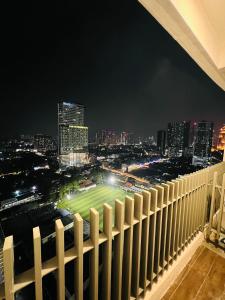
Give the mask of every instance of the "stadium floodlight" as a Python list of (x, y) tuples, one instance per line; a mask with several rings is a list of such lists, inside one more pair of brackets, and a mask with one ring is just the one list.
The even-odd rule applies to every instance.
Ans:
[(32, 189), (33, 193), (34, 192), (37, 190), (37, 186), (33, 186)]
[(108, 181), (110, 184), (114, 184), (116, 180), (114, 176), (110, 176), (108, 180)]
[(14, 192), (16, 196), (19, 196), (20, 195), (20, 191), (18, 190), (17, 190)]
[(69, 194), (66, 195), (66, 196), (69, 201), (71, 199), (71, 195)]

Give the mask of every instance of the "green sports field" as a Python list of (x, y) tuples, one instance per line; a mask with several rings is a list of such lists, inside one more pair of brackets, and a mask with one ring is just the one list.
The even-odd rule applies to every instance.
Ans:
[(100, 214), (100, 228), (102, 228), (103, 220), (102, 208), (104, 203), (107, 203), (113, 207), (114, 207), (114, 200), (117, 199), (124, 201), (125, 195), (132, 195), (127, 193), (120, 188), (107, 185), (100, 185), (95, 188), (89, 189), (91, 190), (81, 192), (77, 194), (69, 200), (66, 199), (58, 203), (58, 207), (66, 209), (73, 213), (79, 213), (84, 219), (89, 220), (89, 209), (94, 208), (98, 210)]

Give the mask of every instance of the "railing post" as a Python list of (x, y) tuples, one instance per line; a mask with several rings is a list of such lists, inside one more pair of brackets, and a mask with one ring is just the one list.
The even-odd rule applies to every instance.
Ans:
[(210, 216), (208, 229), (208, 233), (207, 238), (211, 237), (210, 236), (211, 231), (212, 227), (213, 218), (215, 207), (215, 197), (217, 181), (217, 172), (214, 172), (213, 178), (212, 195), (210, 209)]
[(174, 183), (174, 191), (173, 208), (173, 226), (172, 243), (172, 254), (173, 260), (177, 258), (177, 250), (178, 248), (177, 243), (178, 225), (177, 219), (178, 203), (179, 185), (178, 181), (176, 180), (171, 181)]
[(3, 249), (3, 255), (4, 271), (5, 291), (5, 299), (8, 300), (13, 300), (14, 298), (14, 257), (13, 240), (13, 236), (10, 236), (5, 238)]
[(161, 248), (161, 243), (162, 223), (162, 218), (163, 208), (164, 188), (161, 186), (157, 185), (155, 188), (156, 190), (156, 192), (155, 196), (157, 200), (156, 202), (157, 204), (156, 221), (156, 225), (155, 232), (156, 230), (155, 237), (155, 244), (154, 263), (154, 272), (156, 275), (156, 281), (158, 281), (159, 274), (161, 270), (160, 260)]
[(118, 231), (119, 231), (119, 234), (115, 236), (114, 241), (114, 258), (113, 275), (113, 279), (114, 285), (112, 293), (113, 295), (113, 299), (117, 300), (121, 300), (122, 288), (122, 277), (123, 257), (124, 233), (124, 203), (118, 200), (116, 200), (115, 205), (115, 226)]
[(174, 183), (168, 182), (167, 183), (168, 187), (169, 199), (168, 215), (167, 232), (167, 242), (166, 240), (167, 246), (167, 269), (168, 269), (170, 261), (171, 258), (172, 260), (172, 239), (173, 221), (173, 208), (174, 190)]
[(112, 299), (111, 298), (111, 277), (112, 257), (112, 207), (105, 203), (103, 209), (103, 229), (105, 236), (106, 234), (107, 240), (103, 246), (103, 278), (102, 287), (103, 299), (108, 300)]
[(138, 222), (134, 227), (133, 236), (133, 240), (132, 269), (132, 292), (135, 298), (137, 299), (139, 294), (139, 290), (140, 272), (140, 266), (141, 246), (141, 241), (142, 225), (142, 221), (143, 201), (143, 196), (138, 194), (134, 194), (134, 215)]
[(74, 246), (77, 253), (77, 257), (75, 260), (75, 299), (80, 300), (84, 299), (83, 298), (83, 220), (79, 214), (75, 214), (74, 217)]
[[(169, 202), (168, 204), (169, 198), (169, 185), (167, 184), (162, 183), (162, 185), (164, 189), (163, 208), (162, 210), (163, 212), (162, 231), (162, 242), (161, 249), (162, 249), (161, 253), (162, 271), (162, 275), (164, 272), (164, 270), (167, 263), (165, 258), (166, 256), (166, 252), (168, 249), (168, 248), (166, 249), (167, 234), (168, 218), (168, 210)], [(168, 252), (167, 253), (168, 255)]]
[(35, 288), (35, 294), (36, 300), (41, 300), (43, 299), (42, 290), (42, 267), (41, 248), (41, 239), (39, 227), (35, 227), (34, 229), (33, 227), (33, 239), (34, 257), (34, 262)]
[(56, 240), (56, 252), (58, 268), (57, 275), (57, 294), (58, 300), (65, 300), (65, 274), (64, 255), (64, 227), (61, 220), (59, 219), (55, 221)]
[(223, 214), (224, 201), (225, 191), (225, 174), (223, 174), (222, 186), (221, 189), (220, 204), (218, 216), (217, 233), (217, 240), (219, 240), (221, 230), (221, 226)]
[(132, 263), (132, 258), (133, 238), (133, 229), (134, 209), (134, 199), (131, 198), (127, 196), (125, 199), (125, 221), (129, 227), (126, 231), (124, 237), (124, 251), (123, 272), (123, 288), (122, 299), (125, 300), (130, 300), (131, 288)]
[(185, 226), (185, 204), (186, 186), (186, 181), (184, 177), (181, 178), (182, 183), (181, 200), (180, 198), (181, 204), (181, 224), (180, 241), (180, 246), (181, 250), (183, 250), (185, 242), (184, 234)]
[(142, 191), (143, 199), (143, 212), (146, 216), (146, 218), (142, 223), (142, 233), (141, 252), (141, 257), (140, 276), (140, 284), (141, 286), (144, 290), (144, 297), (146, 293), (147, 283), (147, 276), (148, 256), (148, 252), (149, 236), (149, 232), (150, 212), (150, 193), (146, 191)]
[(98, 292), (99, 272), (99, 214), (97, 210), (91, 207), (90, 212), (90, 237), (93, 244), (93, 249), (91, 250), (90, 259), (90, 293), (91, 299), (96, 300), (98, 300)]
[(204, 179), (204, 190), (203, 195), (204, 199), (203, 208), (204, 211), (203, 212), (202, 229), (204, 230), (204, 227), (206, 223), (207, 214), (207, 210), (208, 196), (208, 192), (209, 176), (209, 169), (207, 169), (205, 170)]
[(152, 214), (150, 218), (149, 231), (149, 242), (148, 257), (148, 261), (147, 278), (150, 282), (150, 287), (152, 287), (154, 276), (154, 267), (155, 247), (155, 236), (156, 228), (157, 208), (157, 198), (158, 192), (156, 189), (152, 188), (149, 191), (151, 195), (150, 210), (151, 208)]
[(189, 198), (190, 204), (190, 216), (189, 214), (190, 221), (189, 236), (189, 240), (190, 242), (193, 238), (193, 232), (194, 216), (194, 174), (193, 172), (190, 176), (190, 200)]

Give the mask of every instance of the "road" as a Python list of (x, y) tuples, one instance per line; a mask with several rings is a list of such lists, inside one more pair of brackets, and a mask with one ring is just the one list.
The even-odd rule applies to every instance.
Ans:
[(118, 174), (122, 176), (124, 176), (135, 179), (137, 181), (143, 183), (149, 183), (149, 181), (145, 179), (141, 178), (129, 173), (124, 172), (114, 169), (109, 168), (105, 166), (102, 166), (102, 169), (109, 171), (113, 173)]

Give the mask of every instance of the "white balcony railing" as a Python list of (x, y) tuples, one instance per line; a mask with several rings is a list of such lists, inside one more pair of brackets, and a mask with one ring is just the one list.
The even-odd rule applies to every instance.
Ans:
[[(213, 217), (216, 210), (221, 208), (221, 203), (224, 197), (225, 179), (224, 175), (225, 171), (225, 161), (215, 165), (188, 175), (182, 176), (165, 184), (157, 185), (148, 191), (144, 191), (140, 194), (134, 194), (134, 198), (126, 197), (124, 203), (115, 199), (114, 228), (113, 224), (113, 209), (108, 204), (104, 204), (103, 217), (103, 232), (99, 232), (99, 214), (94, 208), (90, 210), (90, 238), (83, 243), (83, 221), (79, 214), (74, 214), (74, 247), (64, 252), (64, 228), (60, 219), (55, 222), (56, 240), (56, 256), (42, 263), (41, 252), (41, 239), (39, 227), (33, 228), (34, 268), (14, 277), (14, 259), (13, 240), (12, 236), (6, 238), (4, 243), (3, 252), (4, 284), (0, 286), (0, 299), (12, 300), (16, 293), (34, 282), (36, 299), (39, 300), (43, 299), (42, 280), (45, 276), (53, 272), (57, 274), (57, 291), (58, 299), (65, 299), (65, 264), (74, 261), (74, 289), (75, 299), (83, 299), (83, 292), (84, 254), (88, 253), (89, 265), (89, 294), (91, 299), (136, 299), (145, 294), (170, 267), (173, 263), (193, 240), (199, 231), (203, 231), (205, 225), (209, 220), (208, 238), (213, 227)], [(220, 219), (218, 219), (216, 233), (220, 235)], [(212, 214), (208, 214), (212, 203)], [(99, 282), (100, 273), (103, 279)]]

